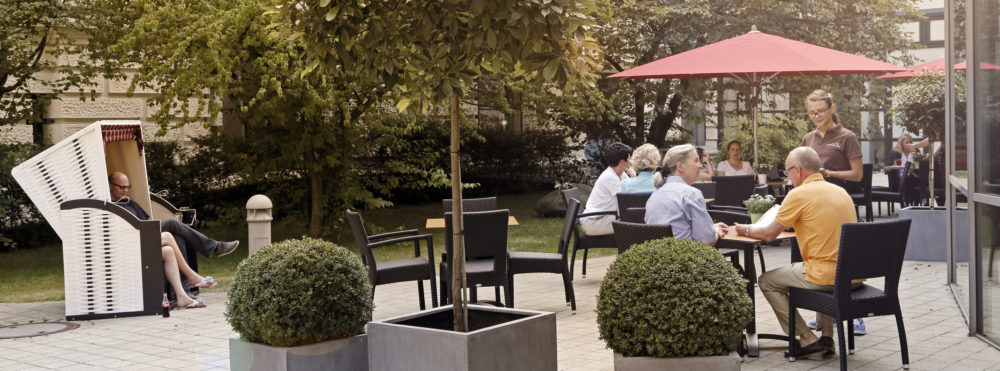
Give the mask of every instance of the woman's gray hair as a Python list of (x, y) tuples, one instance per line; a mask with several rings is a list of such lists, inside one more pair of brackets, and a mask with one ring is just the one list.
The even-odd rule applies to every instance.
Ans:
[(658, 188), (664, 184), (666, 177), (673, 174), (676, 170), (678, 164), (686, 160), (691, 151), (696, 151), (696, 148), (690, 144), (685, 144), (672, 147), (668, 150), (663, 158), (660, 171), (655, 174), (654, 179), (654, 186)]
[(654, 145), (648, 143), (642, 145), (635, 149), (632, 155), (632, 164), (636, 171), (653, 171), (656, 169), (661, 158), (659, 151)]

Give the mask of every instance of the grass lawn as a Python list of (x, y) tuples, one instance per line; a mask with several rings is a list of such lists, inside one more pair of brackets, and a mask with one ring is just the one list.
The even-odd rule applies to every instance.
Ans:
[[(0, 254), (0, 302), (25, 302), (63, 300), (64, 295), (62, 253), (60, 244), (34, 249), (26, 249)], [(509, 208), (520, 224), (509, 229), (508, 250), (515, 251), (556, 252), (563, 218), (539, 218), (534, 211), (534, 203), (548, 192), (534, 192), (517, 195), (506, 195), (498, 197), (499, 208)], [(408, 229), (419, 229), (421, 233), (431, 233), (434, 237), (435, 261), (439, 261), (441, 253), (445, 251), (443, 229), (427, 231), (424, 227), (426, 218), (443, 217), (440, 203), (429, 203), (362, 212), (369, 234)], [(232, 254), (219, 258), (199, 257), (200, 274), (213, 276), (220, 284), (203, 292), (221, 292), (228, 289), (238, 264), (248, 254), (246, 225), (235, 227), (201, 230), (207, 235), (220, 240), (241, 240), (241, 246)], [(272, 226), (273, 241), (299, 237), (306, 233), (306, 221), (285, 219), (276, 221)], [(386, 247), (376, 249), (376, 260), (381, 261), (411, 257), (413, 249), (412, 244)], [(357, 253), (357, 248), (349, 227), (345, 220), (344, 227), (334, 233), (334, 242)], [(615, 249), (598, 249), (590, 252), (594, 257), (615, 254)], [(427, 257), (425, 245), (420, 255)], [(339, 213), (334, 213), (338, 217), (344, 217)]]

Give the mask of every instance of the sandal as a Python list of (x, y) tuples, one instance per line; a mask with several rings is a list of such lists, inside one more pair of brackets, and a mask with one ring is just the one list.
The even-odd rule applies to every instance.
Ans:
[(178, 306), (178, 309), (187, 309), (204, 308), (207, 306), (206, 305), (203, 301), (195, 300), (192, 303), (186, 306), (182, 307)]
[(194, 285), (189, 286), (189, 288), (194, 288), (196, 287), (200, 289), (205, 288), (209, 288), (214, 287), (217, 283), (212, 276), (206, 276), (198, 283)]

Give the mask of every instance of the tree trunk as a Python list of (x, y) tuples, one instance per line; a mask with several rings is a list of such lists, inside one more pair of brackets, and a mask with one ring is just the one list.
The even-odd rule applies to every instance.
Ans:
[[(645, 97), (645, 92), (642, 88), (637, 86), (633, 95), (634, 105), (635, 126), (633, 136), (636, 141), (641, 143), (646, 136), (645, 133), (645, 127), (644, 114), (645, 114), (643, 101)], [(622, 140), (629, 142), (628, 138), (622, 138)]]
[(221, 112), (223, 133), (230, 137), (237, 138), (244, 138), (244, 128), (238, 117), (239, 108), (232, 101), (231, 97), (227, 96), (223, 96), (222, 102), (223, 106)]
[(935, 193), (935, 182), (934, 177), (935, 161), (934, 142), (934, 138), (930, 138), (928, 146), (930, 155), (929, 154), (928, 169), (929, 193), (929, 198), (928, 203), (931, 209), (935, 209), (936, 202)]
[(463, 294), (465, 285), (464, 244), (464, 230), (462, 216), (462, 194), (460, 170), (460, 145), (459, 100), (458, 93), (451, 95), (450, 107), (451, 125), (450, 145), (451, 149), (451, 177), (453, 214), (452, 219), (453, 246), (451, 266), (452, 270), (451, 283), (451, 295), (453, 303), (454, 323), (454, 331), (459, 332), (468, 332), (466, 299)]
[(683, 95), (683, 87), (686, 83), (682, 82), (682, 88), (670, 96), (669, 102), (667, 102), (667, 108), (668, 112), (664, 114), (658, 112), (651, 125), (649, 137), (647, 141), (659, 148), (663, 147), (665, 143), (665, 137), (674, 124)]
[(310, 174), (311, 192), (311, 209), (309, 217), (309, 232), (310, 237), (318, 238), (322, 232), (322, 222), (321, 205), (323, 190), (323, 180), (321, 174), (312, 173)]

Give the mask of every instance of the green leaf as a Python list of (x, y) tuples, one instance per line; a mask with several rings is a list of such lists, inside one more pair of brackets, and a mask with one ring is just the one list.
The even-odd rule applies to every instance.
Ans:
[(396, 103), (396, 108), (400, 111), (405, 111), (409, 106), (412, 102), (410, 98), (405, 98)]
[(558, 70), (560, 62), (558, 59), (552, 59), (543, 69), (543, 78), (547, 81), (551, 81), (555, 75)]

